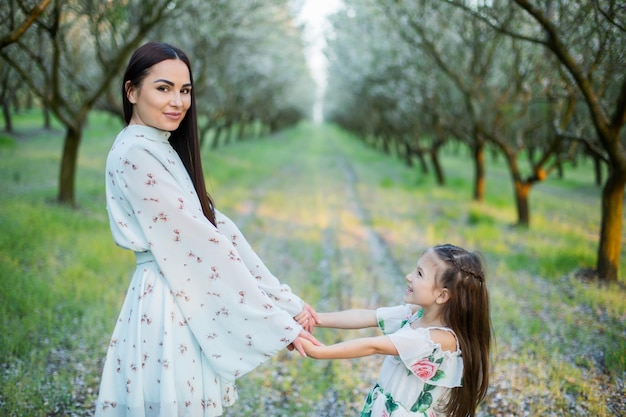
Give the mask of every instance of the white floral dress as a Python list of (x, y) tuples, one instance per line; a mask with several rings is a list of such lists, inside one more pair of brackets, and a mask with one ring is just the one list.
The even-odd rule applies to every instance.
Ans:
[(388, 335), (398, 351), (399, 356), (386, 356), (376, 385), (370, 392), (361, 411), (361, 417), (381, 417), (426, 416), (430, 417), (442, 415), (437, 412), (440, 401), (445, 398), (450, 388), (461, 386), (463, 363), (457, 339), (457, 348), (455, 352), (443, 351), (440, 345), (433, 342), (430, 336), (430, 329), (441, 329), (452, 332), (449, 328), (432, 327), (412, 329), (410, 323), (421, 316), (421, 309), (414, 316), (408, 306), (383, 307), (377, 310), (378, 325), (384, 333)]
[(194, 187), (180, 159), (168, 142), (171, 133), (144, 126), (130, 125), (119, 134), (107, 158), (106, 171), (106, 196), (112, 234), (117, 245), (135, 252), (137, 264), (109, 346), (96, 407), (96, 417), (115, 416), (137, 417), (218, 416), (238, 398), (234, 381), (286, 347), (302, 329), (292, 318), (303, 309), (303, 302), (273, 276), (251, 248), (234, 224), (220, 212), (216, 212), (217, 229), (203, 215)]

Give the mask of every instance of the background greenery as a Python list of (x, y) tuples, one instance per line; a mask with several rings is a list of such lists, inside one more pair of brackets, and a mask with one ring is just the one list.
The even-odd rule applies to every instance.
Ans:
[[(434, 2), (419, 0), (392, 1), (366, 0), (187, 0), (179, 3), (168, 0), (109, 2), (95, 0), (6, 0), (0, 3), (0, 59), (0, 102), (6, 131), (12, 131), (11, 112), (38, 105), (57, 118), (65, 132), (59, 178), (57, 200), (68, 205), (76, 204), (75, 185), (77, 155), (87, 118), (92, 109), (122, 115), (118, 80), (133, 49), (150, 40), (164, 40), (182, 48), (192, 60), (201, 136), (214, 148), (241, 138), (253, 130), (264, 136), (310, 118), (330, 121), (368, 142), (403, 153), (407, 164), (419, 163), (436, 171), (442, 184), (446, 176), (437, 169), (439, 154), (451, 141), (471, 149), (475, 159), (475, 201), (483, 201), (483, 154), (491, 151), (506, 160), (515, 192), (518, 226), (530, 226), (534, 208), (527, 196), (537, 184), (569, 162), (590, 158), (597, 164), (596, 183), (602, 185), (601, 221), (595, 271), (598, 280), (619, 281), (624, 192), (626, 185), (626, 153), (623, 125), (626, 120), (626, 79), (625, 74), (626, 10), (618, 0), (575, 2), (568, 0), (523, 0), (501, 1), (449, 0)], [(329, 14), (324, 20), (321, 13), (324, 6)]]
[[(411, 269), (423, 250), (433, 244), (447, 242), (482, 251), (488, 263), (493, 322), (496, 339), (492, 383), (488, 399), (481, 408), (481, 415), (607, 416), (625, 415), (626, 335), (623, 275), (617, 284), (605, 287), (583, 281), (583, 271), (594, 264), (599, 226), (600, 191), (593, 183), (592, 166), (567, 167), (565, 179), (549, 179), (532, 189), (533, 227), (524, 231), (511, 227), (515, 220), (513, 193), (503, 161), (489, 161), (486, 201), (480, 204), (471, 201), (471, 166), (465, 151), (449, 148), (442, 153), (448, 181), (445, 188), (436, 185), (434, 179), (390, 156), (384, 156), (335, 126), (302, 124), (288, 131), (261, 139), (245, 140), (204, 154), (209, 187), (220, 209), (234, 218), (271, 270), (318, 310), (397, 304), (402, 301), (404, 274)], [(103, 174), (105, 155), (121, 125), (117, 118), (99, 113), (91, 114), (80, 151), (76, 189), (79, 206), (74, 209), (54, 204), (63, 132), (55, 122), (51, 131), (37, 129), (41, 124), (39, 112), (24, 112), (15, 118), (15, 135), (0, 138), (0, 416), (67, 416), (91, 415), (107, 345), (134, 265), (133, 255), (115, 247), (109, 233), (104, 200)], [(240, 380), (240, 400), (226, 415), (235, 416), (269, 415), (274, 416), (354, 416), (376, 378), (382, 357), (345, 361), (313, 361), (285, 352)], [(326, 343), (369, 332), (319, 330), (315, 334)], [(626, 266), (622, 255), (620, 271)]]

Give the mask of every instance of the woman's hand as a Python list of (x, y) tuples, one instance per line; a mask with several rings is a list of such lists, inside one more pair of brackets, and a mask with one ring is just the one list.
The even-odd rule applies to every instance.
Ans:
[(310, 305), (305, 303), (302, 311), (296, 316), (293, 318), (308, 332), (312, 332), (316, 324), (321, 324), (317, 313)]

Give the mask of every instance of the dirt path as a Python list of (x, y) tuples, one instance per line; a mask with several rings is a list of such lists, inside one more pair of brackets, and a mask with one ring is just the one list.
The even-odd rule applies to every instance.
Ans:
[[(370, 213), (363, 201), (367, 198), (368, 183), (359, 177), (358, 169), (344, 151), (327, 138), (313, 139), (295, 144), (281, 142), (281, 151), (275, 158), (276, 169), (266, 176), (260, 177), (244, 201), (237, 202), (233, 218), (265, 262), (282, 281), (289, 284), (295, 292), (319, 311), (329, 311), (351, 308), (375, 308), (379, 306), (401, 304), (405, 288), (404, 273), (400, 268), (387, 241), (373, 227)], [(333, 368), (343, 369), (351, 367), (349, 362), (333, 362), (333, 366), (323, 365), (322, 378), (329, 385), (323, 399), (316, 404), (316, 412), (303, 415), (328, 416), (353, 415), (359, 410), (367, 390), (374, 384), (378, 374), (381, 357), (372, 357), (358, 360), (358, 369), (338, 372), (353, 379), (350, 385), (336, 380), (341, 378)], [(256, 378), (267, 379), (266, 371), (284, 378), (295, 364), (276, 360), (266, 370), (255, 373), (249, 380)], [(362, 331), (334, 331), (331, 336), (336, 340), (377, 333), (374, 328)], [(355, 389), (349, 404), (337, 401), (337, 390)], [(286, 415), (280, 404), (269, 404), (263, 405), (281, 415)], [(290, 387), (297, 390), (302, 380), (296, 375)], [(243, 398), (243, 403), (250, 403), (254, 400)], [(238, 415), (233, 408), (232, 415)]]
[[(374, 307), (393, 302), (401, 302), (401, 295), (404, 290), (404, 274), (394, 258), (387, 242), (372, 226), (370, 216), (363, 202), (364, 196), (359, 193), (359, 189), (367, 189), (367, 184), (362, 183), (347, 155), (329, 142), (314, 143), (309, 142), (307, 147), (291, 154), (290, 158), (271, 176), (260, 179), (244, 201), (238, 203), (236, 222), (253, 243), (260, 244), (259, 251), (263, 252), (268, 264), (286, 266), (285, 277), (296, 265), (289, 267), (289, 263), (299, 263), (304, 267), (308, 266), (307, 260), (299, 258), (296, 250), (289, 262), (277, 254), (277, 248), (285, 247), (285, 252), (294, 253), (294, 248), (281, 241), (280, 236), (291, 236), (300, 234), (313, 235), (316, 242), (306, 244), (304, 249), (310, 252), (321, 251), (319, 255), (307, 254), (316, 258), (315, 269), (320, 278), (320, 309), (324, 310), (354, 307)], [(275, 199), (281, 198), (288, 200), (277, 213)], [(255, 223), (260, 219), (268, 225), (260, 228)]]
[[(376, 266), (379, 272), (374, 277), (373, 288), (383, 288), (388, 283), (380, 278), (390, 277), (402, 277), (403, 273), (392, 255), (388, 244), (381, 236), (371, 225), (371, 221), (358, 193), (357, 186), (359, 179), (349, 161), (348, 161), (344, 155), (338, 157), (337, 162), (344, 172), (347, 203), (351, 208), (360, 222), (365, 234), (368, 245), (372, 264)], [(384, 300), (381, 300), (380, 292), (373, 292), (370, 305), (380, 306)]]

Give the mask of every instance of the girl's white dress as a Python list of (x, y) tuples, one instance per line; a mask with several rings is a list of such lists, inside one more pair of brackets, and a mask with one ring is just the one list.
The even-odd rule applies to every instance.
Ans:
[(144, 126), (130, 125), (119, 134), (108, 156), (106, 166), (106, 196), (112, 234), (117, 245), (135, 252), (137, 264), (109, 346), (96, 407), (96, 416), (161, 417), (190, 416), (220, 416), (224, 406), (232, 405), (237, 398), (235, 380), (253, 369), (285, 347), (297, 337), (302, 328), (292, 319), (303, 309), (303, 302), (273, 276), (251, 248), (235, 225), (220, 212), (216, 212), (218, 229), (203, 216), (197, 195), (181, 160), (167, 141), (171, 133)]
[(442, 329), (453, 333), (451, 329), (435, 327), (412, 329), (410, 323), (421, 316), (422, 310), (413, 315), (409, 306), (383, 307), (377, 310), (378, 325), (384, 333), (389, 336), (399, 353), (398, 357), (386, 356), (376, 386), (370, 391), (360, 416), (366, 417), (440, 416), (438, 410), (440, 401), (444, 399), (450, 388), (461, 386), (463, 363), (457, 339), (457, 348), (455, 352), (443, 351), (440, 345), (433, 342), (430, 336), (430, 329)]

